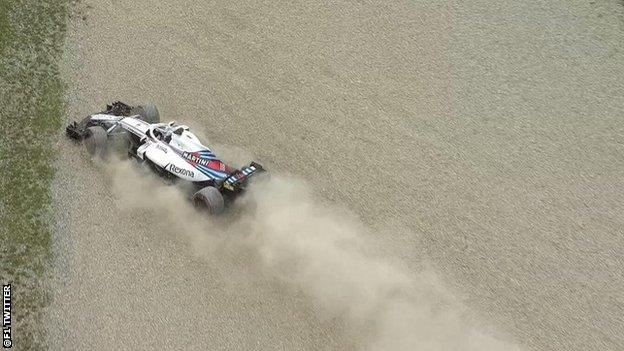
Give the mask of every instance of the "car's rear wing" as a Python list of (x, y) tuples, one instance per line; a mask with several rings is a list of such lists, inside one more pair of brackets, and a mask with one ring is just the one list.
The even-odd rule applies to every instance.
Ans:
[(244, 167), (231, 173), (223, 182), (222, 184), (224, 188), (231, 191), (235, 191), (244, 189), (250, 177), (256, 174), (261, 173), (266, 171), (260, 164), (255, 162), (251, 162), (250, 165)]

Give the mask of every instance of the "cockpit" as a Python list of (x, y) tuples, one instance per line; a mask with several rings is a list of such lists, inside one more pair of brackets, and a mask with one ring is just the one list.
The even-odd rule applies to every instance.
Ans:
[(176, 121), (170, 121), (172, 122), (164, 123), (152, 124), (148, 134), (153, 140), (159, 140), (176, 147), (186, 150), (195, 150), (199, 148), (205, 148), (194, 134), (189, 131), (189, 127), (185, 125), (176, 125)]
[(171, 141), (174, 134), (180, 136), (190, 127), (183, 125), (176, 125), (174, 120), (168, 123), (160, 123), (152, 125), (149, 131), (149, 136), (154, 139), (163, 141), (167, 143)]

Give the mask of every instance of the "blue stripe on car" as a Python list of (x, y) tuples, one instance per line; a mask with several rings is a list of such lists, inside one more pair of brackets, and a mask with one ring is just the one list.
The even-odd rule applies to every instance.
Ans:
[(227, 173), (214, 170), (204, 166), (198, 164), (194, 166), (205, 174), (210, 176), (214, 178), (225, 178), (229, 175)]

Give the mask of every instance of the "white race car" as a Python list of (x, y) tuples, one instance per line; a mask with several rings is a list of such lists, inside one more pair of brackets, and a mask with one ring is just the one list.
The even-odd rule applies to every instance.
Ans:
[(195, 205), (207, 209), (210, 214), (218, 214), (244, 190), (251, 176), (265, 171), (260, 164), (253, 162), (241, 169), (234, 169), (224, 163), (190, 131), (188, 126), (175, 124), (175, 122), (159, 123), (159, 113), (154, 105), (137, 106), (133, 107), (121, 102), (114, 102), (102, 112), (88, 116), (80, 122), (73, 122), (66, 127), (67, 135), (76, 140), (83, 140), (89, 153), (94, 156), (104, 157), (113, 150), (122, 150), (139, 161), (147, 163), (157, 174), (170, 179), (185, 181), (193, 185), (192, 201)]

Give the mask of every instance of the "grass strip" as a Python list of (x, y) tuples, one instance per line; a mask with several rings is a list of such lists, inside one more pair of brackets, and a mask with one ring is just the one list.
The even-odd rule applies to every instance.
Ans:
[(59, 76), (58, 62), (62, 53), (66, 21), (69, 11), (69, 2), (61, 0), (1, 0), (0, 6), (0, 279), (12, 284), (13, 304), (12, 308), (13, 332), (13, 344), (18, 349), (46, 349), (44, 329), (41, 323), (43, 309), (49, 302), (44, 283), (52, 257), (50, 224), (51, 214), (51, 196), (50, 185), (54, 175), (52, 164), (55, 158), (53, 145), (64, 112), (63, 95), (63, 86)]

